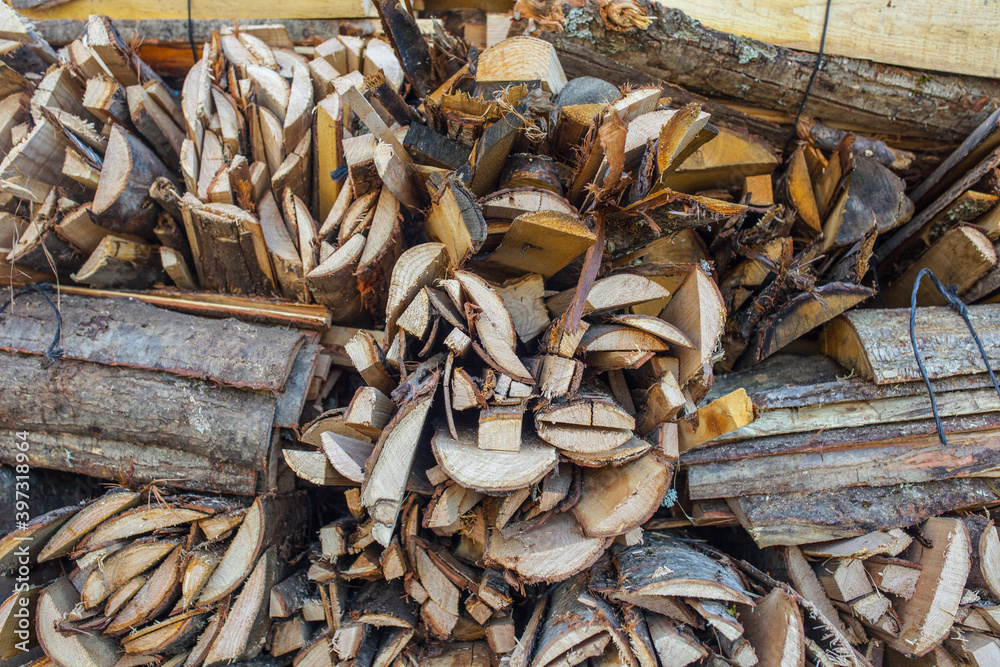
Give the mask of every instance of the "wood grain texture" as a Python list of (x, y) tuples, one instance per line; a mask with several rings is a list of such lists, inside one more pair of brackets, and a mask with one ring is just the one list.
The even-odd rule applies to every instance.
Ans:
[[(908, 67), (988, 77), (1000, 77), (1000, 17), (995, 3), (975, 0), (960, 0), (939, 5), (918, 0), (896, 0), (887, 3), (880, 0), (842, 0), (831, 4), (825, 47), (826, 54), (862, 59)], [(662, 0), (659, 4), (680, 10), (708, 27), (797, 50), (817, 52), (820, 44), (826, 4), (825, 0), (738, 0), (721, 4), (710, 0)], [(974, 43), (978, 46), (973, 54), (959, 46), (966, 43)]]

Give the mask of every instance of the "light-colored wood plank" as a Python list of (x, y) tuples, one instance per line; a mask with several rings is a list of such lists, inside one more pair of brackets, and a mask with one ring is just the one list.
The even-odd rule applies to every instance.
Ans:
[[(991, 77), (1000, 76), (1000, 15), (995, 8), (975, 0), (959, 0), (952, 2), (921, 2), (917, 0), (839, 0), (831, 5), (825, 48), (827, 54), (859, 58), (908, 67)], [(825, 0), (738, 0), (721, 5), (711, 0), (665, 0), (660, 4), (679, 9), (708, 27), (794, 49), (816, 52), (820, 42), (826, 6)], [(977, 44), (974, 54), (961, 47), (965, 44)], [(750, 58), (765, 57), (761, 54), (745, 56)]]
[[(190, 18), (194, 20), (224, 18), (237, 19), (280, 19), (358, 18), (377, 16), (374, 4), (365, 0), (336, 0), (329, 2), (322, 0), (304, 0), (300, 2), (280, 5), (260, 0), (221, 0), (211, 3), (192, 2)], [(188, 19), (188, 6), (185, 0), (170, 0), (154, 3), (136, 3), (129, 0), (72, 0), (46, 9), (25, 10), (21, 13), (31, 20), (58, 19), (86, 20), (90, 14), (108, 15), (118, 20), (180, 19)]]

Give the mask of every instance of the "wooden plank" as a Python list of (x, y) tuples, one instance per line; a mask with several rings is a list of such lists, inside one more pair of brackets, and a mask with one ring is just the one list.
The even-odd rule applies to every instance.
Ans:
[[(261, 0), (219, 0), (210, 3), (196, 2), (190, 4), (190, 18), (195, 20), (228, 17), (232, 19), (297, 19), (320, 18), (356, 18), (377, 16), (374, 4), (365, 0), (304, 0), (296, 3), (278, 4)], [(136, 3), (129, 0), (72, 0), (44, 9), (24, 9), (21, 14), (32, 20), (57, 19), (85, 20), (91, 14), (107, 15), (116, 18), (138, 20), (163, 19), (187, 19), (189, 6), (186, 0), (167, 0), (155, 3)]]
[[(831, 4), (825, 47), (826, 54), (856, 58), (908, 67), (988, 77), (1000, 77), (1000, 12), (978, 0), (931, 3), (903, 0), (887, 3), (880, 0), (839, 0)], [(826, 0), (743, 0), (722, 5), (712, 0), (663, 0), (662, 5), (680, 10), (709, 27), (797, 50), (817, 52), (823, 28)], [(976, 43), (976, 53), (969, 53), (958, 45)]]

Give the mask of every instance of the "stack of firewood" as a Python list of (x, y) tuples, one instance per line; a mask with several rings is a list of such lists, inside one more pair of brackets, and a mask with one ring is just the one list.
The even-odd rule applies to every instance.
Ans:
[[(259, 498), (251, 504), (215, 496), (164, 496), (151, 486), (144, 493), (118, 489), (84, 505), (67, 507), (38, 517), (0, 540), (0, 571), (19, 570), (25, 583), (0, 607), (4, 659), (48, 659), (50, 664), (105, 667), (124, 664), (193, 665), (221, 665), (257, 657), (267, 640), (273, 617), (282, 618), (287, 586), (280, 583), (291, 568), (288, 559), (304, 536), (306, 500), (300, 495)], [(20, 623), (27, 610), (31, 626)]]
[[(95, 288), (19, 295), (0, 319), (8, 391), (0, 399), (0, 426), (13, 445), (0, 460), (112, 478), (133, 489), (39, 518), (0, 541), (0, 570), (20, 565), (18, 545), (30, 540), (31, 586), (0, 605), (0, 658), (60, 665), (214, 665), (258, 658), (268, 665), (685, 665), (896, 665), (921, 656), (938, 664), (992, 664), (1000, 645), (1000, 543), (990, 519), (967, 511), (997, 503), (997, 395), (963, 323), (929, 287), (918, 294), (918, 343), (949, 441), (942, 442), (906, 333), (909, 311), (854, 308), (860, 304), (908, 307), (914, 277), (928, 267), (970, 301), (996, 300), (1000, 133), (996, 113), (923, 182), (906, 189), (915, 155), (805, 119), (796, 129), (800, 142), (784, 156), (708, 102), (672, 103), (668, 87), (567, 77), (555, 46), (536, 37), (486, 31), (481, 51), (384, 0), (378, 34), (344, 33), (303, 48), (279, 25), (226, 28), (215, 33), (175, 94), (105, 17), (93, 16), (84, 37), (57, 53), (5, 4), (0, 99), (0, 273), (12, 282), (73, 281)], [(631, 0), (601, 4), (608, 30), (643, 30), (644, 17)], [(994, 305), (968, 311), (995, 366), (998, 338)], [(19, 606), (31, 607), (39, 647), (28, 659), (16, 650)], [(324, 510), (319, 534), (305, 535), (307, 508), (290, 470)], [(170, 496), (163, 485), (243, 497)]]

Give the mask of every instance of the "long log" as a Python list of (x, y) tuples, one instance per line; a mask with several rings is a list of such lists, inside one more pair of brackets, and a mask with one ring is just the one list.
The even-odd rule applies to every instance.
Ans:
[[(637, 9), (651, 20), (647, 28), (607, 24), (597, 0), (564, 0), (553, 5), (565, 17), (563, 33), (544, 32), (540, 35), (562, 51), (566, 45), (581, 45), (630, 67), (710, 97), (726, 98), (737, 104), (775, 110), (793, 115), (800, 104), (817, 56), (709, 29), (677, 10), (637, 0)], [(994, 99), (1000, 97), (1000, 81), (978, 78), (925, 72), (843, 57), (825, 56), (812, 88), (806, 110), (810, 116), (821, 118), (827, 124), (884, 133), (957, 144), (998, 106)]]
[[(63, 357), (137, 369), (159, 371), (240, 388), (277, 392), (283, 389), (303, 337), (295, 330), (199, 317), (172, 312), (134, 300), (93, 298), (62, 294), (60, 301), (62, 329), (59, 343)], [(43, 354), (51, 343), (56, 323), (51, 309), (40, 295), (30, 294), (18, 298), (16, 307), (0, 315), (0, 349), (29, 354)]]
[[(152, 444), (131, 442), (84, 435), (54, 434), (29, 431), (26, 439), (30, 446), (29, 464), (34, 468), (67, 471), (74, 475), (73, 485), (84, 475), (130, 484), (142, 484), (157, 482), (180, 488), (251, 496), (258, 488), (258, 481), (263, 482), (262, 470), (213, 460), (208, 457)], [(0, 452), (0, 462), (12, 466), (17, 464), (17, 451), (11, 448), (3, 448)], [(0, 430), (0, 436), (11, 442), (17, 442), (15, 430)]]
[(271, 430), (276, 400), (273, 395), (221, 387), (196, 381), (180, 382), (171, 375), (63, 359), (51, 365), (44, 356), (10, 355), (0, 365), (0, 375), (7, 389), (0, 398), (0, 425), (15, 430), (20, 428), (42, 432), (98, 436), (103, 438), (159, 445), (200, 455), (210, 460), (252, 467), (265, 459), (271, 442)]

